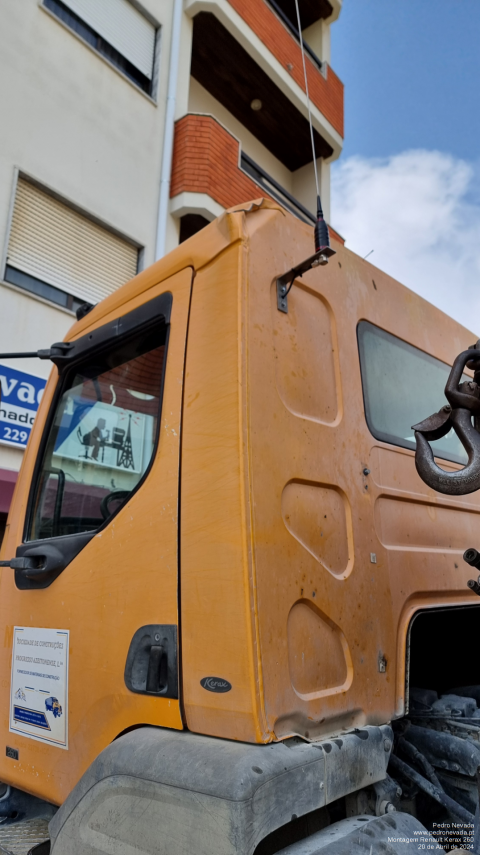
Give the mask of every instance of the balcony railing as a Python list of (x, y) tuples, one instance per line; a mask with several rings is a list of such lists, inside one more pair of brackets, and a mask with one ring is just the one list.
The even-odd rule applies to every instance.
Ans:
[(301, 220), (308, 223), (316, 223), (315, 216), (247, 155), (242, 152), (241, 154), (240, 163), (242, 170), (248, 174), (258, 185), (265, 189), (268, 194)]
[[(274, 0), (267, 0), (268, 3), (274, 10), (289, 30), (294, 36), (298, 43), (300, 43), (300, 35), (297, 27)], [(324, 71), (324, 64), (307, 43), (303, 40), (304, 51), (309, 55), (312, 60), (323, 74)]]

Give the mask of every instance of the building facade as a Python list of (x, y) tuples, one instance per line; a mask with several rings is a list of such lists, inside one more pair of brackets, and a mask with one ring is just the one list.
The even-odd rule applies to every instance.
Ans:
[[(232, 205), (268, 194), (304, 220), (315, 218), (315, 189), (307, 106), (295, 0), (103, 0), (0, 0), (0, 102), (2, 109), (0, 137), (0, 351), (34, 351), (63, 338), (81, 306), (97, 302)], [(341, 0), (299, 0), (317, 162), (325, 215), (329, 221), (330, 163), (340, 155), (343, 137), (343, 86), (330, 65), (330, 27), (341, 11)], [(0, 540), (22, 457), (50, 363), (31, 359), (2, 360), (0, 366)]]

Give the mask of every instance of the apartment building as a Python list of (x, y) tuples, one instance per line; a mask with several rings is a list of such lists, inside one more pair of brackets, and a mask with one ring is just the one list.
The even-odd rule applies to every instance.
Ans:
[[(303, 220), (315, 220), (315, 184), (307, 105), (295, 0), (104, 0), (0, 0), (0, 352), (38, 350), (62, 338), (84, 305), (94, 304), (231, 206), (264, 195), (274, 197)], [(343, 86), (330, 65), (330, 27), (341, 11), (341, 0), (298, 0), (303, 38), (318, 170), (325, 213), (329, 221), (330, 165), (341, 153), (343, 134)], [(25, 445), (51, 364), (33, 359), (2, 360), (0, 366), (0, 540)]]

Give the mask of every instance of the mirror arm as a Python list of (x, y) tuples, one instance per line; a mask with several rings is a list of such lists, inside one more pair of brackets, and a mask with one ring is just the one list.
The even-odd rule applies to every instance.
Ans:
[(26, 358), (53, 359), (65, 355), (73, 347), (73, 343), (67, 342), (58, 342), (53, 344), (50, 348), (38, 350), (39, 351), (23, 352), (0, 353), (0, 359)]

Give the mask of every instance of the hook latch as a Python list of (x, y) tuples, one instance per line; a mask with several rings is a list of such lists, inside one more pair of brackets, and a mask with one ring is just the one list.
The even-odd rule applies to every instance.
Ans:
[[(431, 416), (411, 428), (415, 431), (416, 447), (415, 461), (418, 473), (426, 484), (440, 493), (452, 495), (464, 495), (480, 489), (480, 351), (478, 344), (458, 355), (450, 372), (445, 389), (445, 395), (449, 403)], [(449, 472), (440, 468), (434, 461), (434, 455), (429, 443), (446, 435), (453, 428), (466, 452), (468, 459), (467, 465), (459, 471)], [(474, 379), (460, 383), (465, 366), (475, 369)]]

